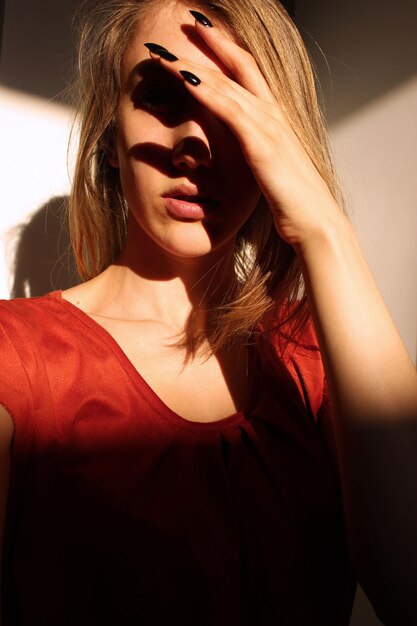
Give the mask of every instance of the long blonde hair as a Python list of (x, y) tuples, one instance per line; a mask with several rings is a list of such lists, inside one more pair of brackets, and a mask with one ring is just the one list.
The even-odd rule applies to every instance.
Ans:
[[(79, 48), (77, 113), (80, 130), (79, 148), (69, 206), (70, 236), (79, 273), (84, 280), (97, 275), (117, 259), (125, 244), (127, 223), (127, 207), (120, 186), (118, 171), (110, 166), (106, 155), (112, 139), (115, 116), (121, 89), (121, 66), (122, 58), (139, 22), (167, 0), (99, 0), (83, 20)], [(315, 81), (308, 55), (298, 31), (282, 5), (276, 0), (198, 0), (196, 7), (222, 25), (252, 54), (299, 140), (337, 201), (341, 204), (341, 195), (330, 157), (326, 132), (317, 99)], [(291, 324), (293, 336), (303, 327), (309, 316), (301, 269), (294, 249), (277, 235), (266, 201), (262, 198), (253, 214), (238, 234), (235, 249), (236, 280), (221, 305), (210, 311), (209, 340), (214, 351), (235, 337), (245, 337), (265, 319), (275, 320), (273, 326), (277, 329), (277, 312), (282, 323)]]

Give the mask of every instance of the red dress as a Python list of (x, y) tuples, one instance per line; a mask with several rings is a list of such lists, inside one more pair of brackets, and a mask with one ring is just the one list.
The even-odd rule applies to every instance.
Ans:
[(16, 426), (12, 449), (12, 470), (5, 542), (3, 604), (5, 626), (162, 626), (172, 622), (187, 626), (346, 626), (349, 622), (355, 586), (347, 557), (338, 479), (320, 430), (320, 412), (325, 408), (323, 368), (311, 329), (298, 349), (288, 351), (285, 365), (265, 343), (257, 360), (250, 410), (213, 423), (191, 423), (170, 410), (144, 381), (113, 338), (92, 319), (55, 292), (41, 298), (4, 301), (0, 304), (0, 351), (2, 362), (0, 401), (12, 415)]

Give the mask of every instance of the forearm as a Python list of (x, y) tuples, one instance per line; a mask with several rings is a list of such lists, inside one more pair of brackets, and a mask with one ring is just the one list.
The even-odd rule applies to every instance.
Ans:
[(309, 300), (323, 358), (332, 406), (331, 424), (335, 439), (340, 472), (348, 536), (353, 561), (363, 585), (387, 624), (417, 624), (417, 374), (375, 284), (350, 225), (341, 217), (298, 249), (304, 273)]

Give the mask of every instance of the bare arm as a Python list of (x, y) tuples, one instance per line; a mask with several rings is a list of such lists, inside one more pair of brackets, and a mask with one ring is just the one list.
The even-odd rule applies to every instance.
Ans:
[(207, 27), (196, 21), (196, 30), (229, 70), (233, 78), (182, 58), (173, 61), (151, 52), (151, 56), (167, 71), (182, 79), (181, 71), (191, 72), (197, 80), (184, 82), (185, 88), (205, 107), (227, 125), (238, 141), (260, 189), (270, 208), (278, 234), (296, 250), (302, 265), (327, 376), (333, 412), (330, 423), (335, 436), (335, 448), (340, 471), (348, 540), (357, 575), (382, 620), (391, 626), (411, 626), (417, 624), (417, 486), (417, 375), (367, 267), (352, 229), (336, 203), (325, 181), (319, 174), (320, 158), (313, 165), (304, 132), (287, 114), (273, 94), (251, 55), (229, 39), (216, 27)]
[[(5, 522), (5, 518), (7, 498), (10, 474), (10, 447), (13, 434), (13, 423), (11, 418), (7, 411), (0, 405), (0, 564), (2, 561), (2, 550)], [(0, 605), (0, 626), (2, 622), (1, 602)], [(0, 589), (1, 587), (1, 570), (0, 572)]]
[(395, 328), (362, 255), (355, 236), (345, 218), (341, 217), (297, 249), (303, 265), (312, 311), (323, 357), (333, 410), (328, 425), (333, 432), (340, 473), (345, 509), (346, 527), (352, 558), (360, 581), (384, 624), (399, 626), (417, 624), (417, 373)]

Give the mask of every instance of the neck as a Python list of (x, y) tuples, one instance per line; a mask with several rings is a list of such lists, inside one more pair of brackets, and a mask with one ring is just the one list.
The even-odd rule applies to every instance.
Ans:
[(122, 318), (145, 319), (161, 322), (172, 328), (176, 332), (184, 332), (191, 317), (193, 318), (193, 326), (200, 333), (204, 335), (207, 328), (207, 311), (222, 302), (231, 286), (235, 284), (235, 274), (233, 260), (233, 242), (222, 248), (201, 257), (190, 258), (178, 257), (151, 246), (143, 249), (127, 245), (117, 261), (97, 278), (97, 286), (100, 290), (100, 307), (103, 315)]

